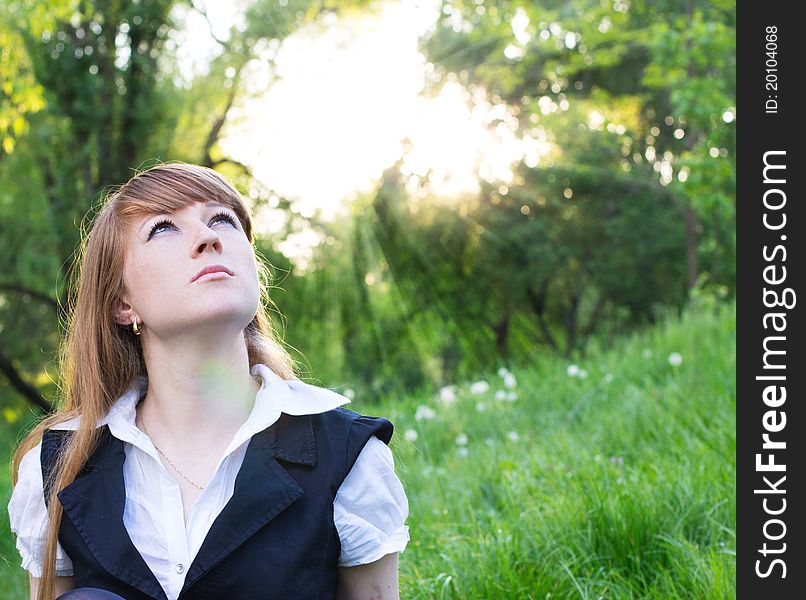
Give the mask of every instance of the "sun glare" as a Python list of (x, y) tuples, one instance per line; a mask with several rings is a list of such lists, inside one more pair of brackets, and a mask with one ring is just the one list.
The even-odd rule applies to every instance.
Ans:
[(241, 105), (223, 146), (226, 152), (253, 168), (256, 177), (278, 193), (296, 200), (302, 213), (320, 210), (324, 219), (336, 213), (345, 199), (372, 188), (383, 170), (396, 161), (402, 153), (400, 141), (405, 136), (423, 84), (424, 61), (416, 47), (418, 37), (433, 19), (430, 12), (409, 3), (389, 4), (380, 15), (353, 16), (330, 23), (316, 23), (285, 39), (277, 55), (277, 79), (265, 94), (250, 98)]
[[(372, 192), (384, 170), (405, 156), (402, 171), (417, 181), (429, 180), (428, 189), (418, 186), (416, 194), (449, 197), (478, 192), (479, 180), (507, 184), (512, 180), (512, 163), (522, 159), (534, 167), (548, 148), (535, 130), (519, 138), (517, 118), (497, 98), (490, 101), (482, 87), (463, 85), (451, 74), (434, 99), (422, 94), (428, 73), (434, 71), (417, 48), (419, 37), (435, 26), (438, 10), (436, 0), (388, 2), (381, 11), (319, 20), (286, 38), (279, 47), (272, 47), (274, 72), (267, 61), (252, 61), (242, 79), (246, 85), (244, 96), (231, 112), (221, 146), (225, 154), (251, 167), (258, 180), (278, 194), (293, 201), (299, 214), (331, 219), (355, 196)], [(189, 31), (184, 34), (187, 43), (199, 45), (204, 36), (215, 46), (204, 18), (187, 19)], [(284, 253), (300, 254), (302, 246), (315, 241), (311, 236), (283, 248)], [(258, 230), (275, 230), (280, 224), (255, 222)], [(229, 13), (220, 18), (233, 24), (239, 18)]]

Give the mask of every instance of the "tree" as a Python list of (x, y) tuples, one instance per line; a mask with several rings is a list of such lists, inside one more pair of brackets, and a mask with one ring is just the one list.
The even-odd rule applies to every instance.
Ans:
[[(444, 3), (439, 26), (423, 45), (439, 76), (436, 87), (446, 80), (445, 72), (463, 73), (466, 81), (482, 85), (518, 112), (525, 132), (546, 117), (545, 103), (592, 103), (607, 126), (619, 126), (621, 104), (630, 99), (638, 104), (637, 119), (620, 134), (627, 149), (625, 156), (634, 177), (656, 182), (669, 189), (664, 195), (674, 203), (686, 230), (685, 249), (688, 288), (694, 286), (702, 269), (700, 255), (709, 251), (711, 275), (732, 286), (734, 247), (731, 231), (735, 220), (735, 130), (732, 124), (735, 113), (735, 1), (664, 0), (636, 3), (625, 0), (604, 3), (582, 0), (567, 2), (503, 1), (482, 4), (461, 0)], [(574, 159), (583, 164), (587, 161), (583, 153)]]

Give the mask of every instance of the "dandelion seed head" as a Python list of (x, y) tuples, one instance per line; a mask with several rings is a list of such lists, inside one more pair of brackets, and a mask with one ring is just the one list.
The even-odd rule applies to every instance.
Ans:
[(432, 419), (436, 416), (436, 412), (430, 407), (425, 405), (421, 405), (417, 407), (415, 414), (415, 420), (419, 421)]
[(507, 435), (508, 439), (513, 442), (517, 442), (520, 438), (519, 434), (515, 431), (509, 431)]
[(571, 377), (575, 377), (579, 374), (579, 368), (576, 364), (572, 364), (567, 367), (567, 375)]
[(404, 436), (407, 441), (412, 442), (416, 441), (418, 437), (418, 432), (412, 429), (409, 429), (405, 431)]
[(507, 398), (507, 394), (505, 390), (497, 390), (495, 393), (495, 399), (498, 400), (506, 400)]
[(344, 390), (343, 395), (352, 401), (355, 397), (355, 392), (352, 388), (348, 388)]
[(489, 388), (489, 383), (483, 380), (475, 382), (470, 386), (470, 392), (475, 395), (484, 394)]
[(457, 446), (466, 446), (468, 443), (468, 437), (465, 433), (461, 433), (456, 436), (455, 442)]
[(507, 374), (503, 379), (504, 386), (511, 389), (515, 387), (516, 387), (517, 383), (515, 377), (511, 374)]
[(457, 448), (457, 453), (460, 457), (465, 458), (469, 455), (469, 452), (467, 447), (462, 446), (462, 447)]
[(668, 356), (668, 361), (671, 365), (676, 367), (681, 365), (683, 361), (683, 358), (681, 354), (677, 352), (673, 352)]
[(456, 398), (455, 386), (454, 385), (442, 387), (439, 391), (439, 399), (444, 405), (449, 406), (455, 402)]

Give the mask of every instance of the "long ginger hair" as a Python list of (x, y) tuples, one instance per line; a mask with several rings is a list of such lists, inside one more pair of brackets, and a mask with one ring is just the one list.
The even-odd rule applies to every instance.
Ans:
[[(16, 486), (19, 465), (24, 455), (38, 444), (46, 430), (69, 419), (80, 417), (80, 425), (62, 452), (53, 471), (48, 502), (48, 527), (43, 550), (43, 568), (38, 599), (53, 598), (55, 591), (55, 564), (58, 534), (64, 512), (56, 494), (72, 482), (95, 448), (100, 434), (95, 423), (105, 416), (115, 400), (127, 390), (137, 376), (147, 375), (140, 341), (131, 328), (115, 323), (112, 311), (113, 302), (124, 293), (123, 269), (127, 245), (127, 229), (133, 221), (151, 214), (172, 213), (196, 201), (214, 200), (232, 209), (236, 214), (249, 241), (253, 243), (251, 216), (241, 196), (227, 179), (211, 169), (184, 163), (162, 163), (137, 174), (126, 183), (110, 191), (93, 220), (88, 234), (84, 232), (77, 259), (78, 270), (68, 308), (67, 330), (59, 351), (59, 394), (57, 411), (42, 420), (24, 439), (16, 451), (12, 465), (12, 481)], [(268, 273), (266, 265), (256, 257), (262, 300), (255, 316), (244, 331), (250, 367), (257, 363), (265, 364), (284, 379), (296, 379), (294, 361), (277, 338), (268, 315)]]

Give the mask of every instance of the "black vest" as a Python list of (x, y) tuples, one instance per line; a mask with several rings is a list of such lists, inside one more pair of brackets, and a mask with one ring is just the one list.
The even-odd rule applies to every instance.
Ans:
[[(387, 419), (363, 416), (348, 409), (337, 408), (326, 413), (302, 416), (283, 415), (275, 424), (251, 438), (230, 499), (216, 519), (187, 572), (180, 600), (233, 598), (254, 599), (312, 599), (335, 597), (340, 542), (333, 520), (333, 504), (336, 493), (369, 438), (374, 434), (388, 445), (394, 427)], [(99, 444), (76, 479), (57, 494), (65, 510), (58, 539), (73, 564), (76, 587), (94, 587), (115, 592), (128, 600), (167, 599), (164, 591), (130, 539), (123, 522), (125, 496), (122, 466), (125, 460), (124, 443), (103, 427)], [(41, 458), (43, 478), (46, 482), (60, 448), (71, 431), (49, 430), (43, 436)]]

